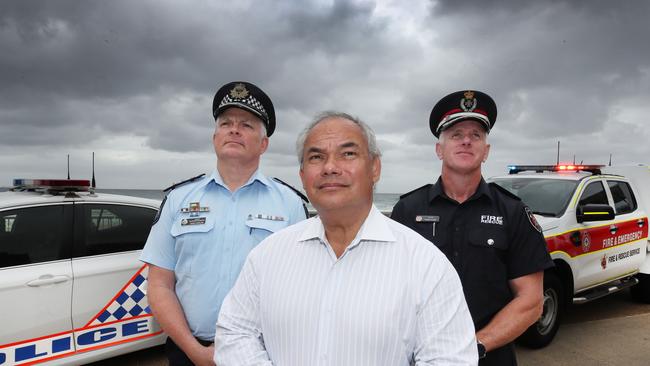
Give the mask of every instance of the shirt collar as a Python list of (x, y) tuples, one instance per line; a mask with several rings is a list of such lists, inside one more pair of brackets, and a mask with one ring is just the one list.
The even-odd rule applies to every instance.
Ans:
[[(392, 232), (385, 221), (389, 219), (383, 215), (373, 204), (370, 210), (369, 214), (360, 228), (355, 238), (351, 243), (350, 247), (355, 246), (362, 241), (394, 242), (396, 240)], [(308, 221), (303, 231), (298, 238), (298, 241), (307, 241), (319, 238), (322, 243), (326, 243), (325, 232), (323, 224), (319, 216), (316, 216), (308, 220)]]
[[(431, 202), (437, 197), (441, 197), (448, 200), (452, 200), (445, 194), (442, 179), (443, 178), (439, 177), (436, 183), (430, 187), (428, 194), (428, 201)], [(494, 199), (488, 185), (482, 176), (476, 191), (468, 200), (469, 201), (475, 200), (481, 198), (479, 197), (485, 196), (492, 200)]]
[[(267, 187), (270, 186), (270, 180), (257, 169), (251, 176), (249, 179), (242, 187), (244, 187), (254, 183), (256, 181), (258, 181)], [(214, 169), (204, 184), (207, 184), (212, 181), (221, 186), (227, 189), (227, 187), (217, 169)]]

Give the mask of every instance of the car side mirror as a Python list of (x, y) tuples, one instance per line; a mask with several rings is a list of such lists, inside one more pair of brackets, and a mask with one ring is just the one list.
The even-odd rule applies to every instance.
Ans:
[(611, 220), (615, 217), (614, 213), (614, 209), (610, 206), (606, 204), (587, 204), (583, 205), (578, 205), (576, 214), (577, 222), (580, 223), (590, 221), (602, 221)]

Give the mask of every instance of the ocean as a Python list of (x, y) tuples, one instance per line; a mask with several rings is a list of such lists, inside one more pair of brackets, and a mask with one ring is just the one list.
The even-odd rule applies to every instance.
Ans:
[[(164, 196), (163, 192), (160, 190), (134, 189), (97, 189), (97, 192), (101, 193), (105, 193), (126, 195), (147, 198), (162, 200)], [(384, 193), (374, 193), (374, 202), (377, 208), (383, 212), (390, 212), (397, 201), (398, 201), (400, 194)], [(309, 206), (308, 209), (313, 210), (313, 207)]]

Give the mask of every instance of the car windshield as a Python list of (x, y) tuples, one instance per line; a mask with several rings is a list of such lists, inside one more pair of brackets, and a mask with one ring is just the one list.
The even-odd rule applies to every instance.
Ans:
[(490, 181), (495, 183), (521, 198), (524, 203), (536, 214), (551, 217), (560, 217), (564, 212), (579, 181), (541, 178), (514, 178), (493, 178)]

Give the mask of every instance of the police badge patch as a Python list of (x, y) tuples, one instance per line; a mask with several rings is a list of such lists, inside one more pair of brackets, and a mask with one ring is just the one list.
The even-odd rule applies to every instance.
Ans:
[(542, 233), (542, 229), (541, 227), (534, 216), (533, 212), (532, 212), (528, 206), (524, 206), (525, 211), (528, 217), (529, 221), (534, 228), (541, 233)]

